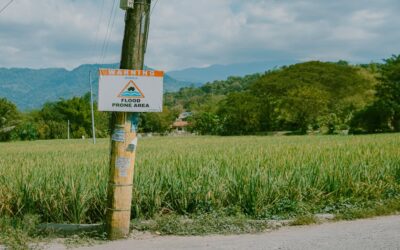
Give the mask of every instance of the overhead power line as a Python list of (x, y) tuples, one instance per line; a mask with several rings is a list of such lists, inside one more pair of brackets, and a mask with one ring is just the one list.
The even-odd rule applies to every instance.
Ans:
[[(103, 59), (104, 60), (107, 54), (110, 42), (111, 37), (113, 30), (114, 25), (116, 16), (117, 14), (118, 7), (116, 6), (113, 14), (112, 21), (110, 28), (109, 34), (107, 40), (107, 42), (105, 48)], [(103, 61), (102, 62), (103, 64)]]
[[(103, 43), (99, 60), (101, 65), (102, 64), (103, 64), (108, 51), (110, 41), (114, 25), (117, 11), (118, 8), (116, 6), (116, 0), (114, 0), (113, 3), (108, 21), (107, 28)], [(156, 0), (156, 1), (151, 9), (150, 13), (150, 17), (151, 16), (155, 9), (159, 1), (160, 0)]]
[(96, 34), (95, 39), (95, 45), (92, 49), (92, 55), (93, 53), (96, 57), (98, 52), (99, 39), (99, 35), (102, 19), (103, 15), (104, 7), (105, 0), (102, 0), (101, 9), (99, 14), (99, 18), (98, 18)]
[(103, 41), (100, 58), (99, 57), (100, 63), (103, 63), (105, 56), (105, 51), (107, 46), (108, 48), (108, 40), (110, 36), (111, 30), (110, 32), (111, 24), (114, 17), (115, 19), (115, 8), (116, 0), (114, 0), (112, 6), (110, 13), (110, 15), (108, 21), (106, 33)]
[(7, 9), (14, 0), (10, 0), (0, 11), (0, 15), (5, 9)]
[(159, 0), (156, 0), (156, 1), (151, 10), (150, 15), (151, 16)]
[[(150, 12), (149, 16), (151, 17), (159, 1), (160, 0), (156, 0), (156, 1), (151, 8), (149, 14)], [(147, 47), (148, 37), (150, 32), (148, 32), (147, 35), (145, 45), (145, 52), (146, 54)], [(146, 62), (145, 60), (144, 62)]]

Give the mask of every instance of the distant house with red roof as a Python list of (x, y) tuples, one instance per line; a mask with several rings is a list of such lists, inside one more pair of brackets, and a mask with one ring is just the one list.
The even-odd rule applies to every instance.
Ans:
[(193, 114), (190, 112), (184, 112), (179, 115), (179, 116), (172, 125), (173, 130), (178, 133), (183, 133), (187, 132), (187, 127), (191, 124), (186, 120)]

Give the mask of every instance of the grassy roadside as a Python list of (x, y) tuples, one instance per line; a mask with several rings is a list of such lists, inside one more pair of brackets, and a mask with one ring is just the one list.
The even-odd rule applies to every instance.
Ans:
[[(282, 226), (290, 225), (294, 226), (316, 224), (326, 222), (313, 214), (300, 214), (293, 217), (282, 217), (281, 220), (256, 220), (242, 215), (232, 216), (228, 216), (218, 213), (208, 213), (186, 216), (171, 214), (160, 215), (150, 220), (138, 219), (132, 220), (131, 227), (133, 234), (140, 232), (149, 232), (156, 235), (178, 235), (185, 236), (219, 234), (235, 234), (258, 233), (276, 229)], [(51, 242), (52, 240), (62, 238), (64, 244), (71, 247), (101, 244), (106, 242), (106, 236), (103, 230), (68, 234), (58, 233), (50, 231), (38, 230), (39, 220), (38, 216), (28, 215), (21, 219), (0, 218), (0, 244), (7, 246), (10, 249), (42, 249), (44, 245), (43, 242)], [(343, 206), (335, 212), (332, 221), (363, 219), (373, 217), (391, 215), (400, 213), (400, 199), (392, 199), (376, 203), (370, 202), (363, 204), (359, 204), (355, 206)]]
[[(233, 234), (254, 233), (263, 232), (269, 229), (273, 229), (288, 225), (294, 226), (301, 225), (307, 225), (319, 223), (327, 221), (314, 214), (301, 214), (291, 217), (283, 217), (277, 220), (271, 219), (256, 220), (240, 215), (228, 217), (217, 213), (204, 214), (187, 216), (181, 216), (174, 214), (158, 216), (151, 220), (132, 220), (132, 229), (139, 231), (146, 231), (161, 235), (198, 235), (221, 234)], [(364, 204), (359, 204), (355, 206), (345, 206), (331, 214), (333, 219), (327, 219), (333, 221), (361, 219), (381, 216), (392, 215), (400, 213), (400, 199), (393, 199), (376, 203), (371, 202)]]
[(11, 249), (34, 249), (38, 247), (35, 243), (38, 243), (42, 238), (38, 233), (37, 226), (39, 223), (39, 217), (30, 215), (26, 215), (22, 218), (0, 217), (0, 245), (2, 244), (6, 246)]

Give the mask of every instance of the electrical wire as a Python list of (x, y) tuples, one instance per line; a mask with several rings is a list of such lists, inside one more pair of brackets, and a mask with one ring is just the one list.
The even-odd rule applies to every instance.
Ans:
[[(149, 17), (147, 21), (148, 22), (147, 25), (148, 25), (147, 29), (149, 30), (149, 26), (150, 18), (152, 15), (159, 1), (160, 0), (156, 0), (156, 1), (153, 6), (152, 8), (151, 6)], [(145, 52), (144, 53), (148, 52), (147, 51), (147, 46), (149, 34), (150, 32), (148, 31), (146, 35), (145, 41), (145, 45), (144, 48)], [(145, 58), (144, 60), (144, 66), (145, 64)]]
[(15, 0), (11, 0), (0, 10), (0, 14), (11, 5), (11, 3)]
[(105, 0), (102, 0), (101, 11), (100, 9), (99, 18), (97, 24), (97, 28), (95, 38), (95, 45), (92, 49), (92, 54), (96, 55), (98, 51), (99, 39), (99, 34), (101, 25), (101, 21), (103, 16), (104, 10), (104, 6)]
[[(114, 11), (114, 12), (111, 25), (110, 28), (110, 30), (106, 45), (105, 49), (104, 54), (103, 60), (105, 59), (106, 55), (107, 55), (108, 49), (110, 42), (111, 37), (114, 25), (117, 12), (118, 8), (116, 7)], [(103, 65), (103, 61), (102, 60), (102, 62)]]
[(103, 59), (104, 53), (104, 52), (108, 37), (108, 35), (111, 23), (112, 18), (114, 11), (115, 0), (113, 0), (112, 5), (111, 12), (110, 12), (108, 20), (107, 27), (104, 37), (100, 53), (99, 59), (99, 63), (100, 65)]
[(108, 20), (107, 28), (105, 36), (103, 42), (100, 56), (99, 60), (101, 64), (103, 63), (105, 56), (105, 49), (108, 42), (110, 30), (110, 28), (112, 21), (114, 14), (114, 12), (116, 0), (114, 0), (112, 6), (109, 19)]
[[(110, 17), (108, 21), (107, 30), (103, 44), (101, 52), (100, 60), (100, 64), (103, 64), (107, 53), (108, 51), (110, 40), (115, 21), (117, 10), (116, 12), (115, 4), (116, 0), (114, 0), (112, 8), (111, 7)], [(151, 16), (157, 5), (159, 1), (160, 0), (156, 0), (156, 1), (152, 8), (151, 7), (150, 16)]]
[(156, 0), (156, 1), (151, 10), (150, 15), (151, 16), (159, 0)]

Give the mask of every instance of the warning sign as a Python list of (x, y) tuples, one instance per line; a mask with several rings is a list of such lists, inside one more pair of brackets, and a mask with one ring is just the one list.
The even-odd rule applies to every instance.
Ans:
[(139, 70), (109, 69), (99, 69), (99, 103), (98, 107), (99, 111), (130, 112), (162, 112), (163, 90), (163, 77), (164, 73), (161, 71)]

